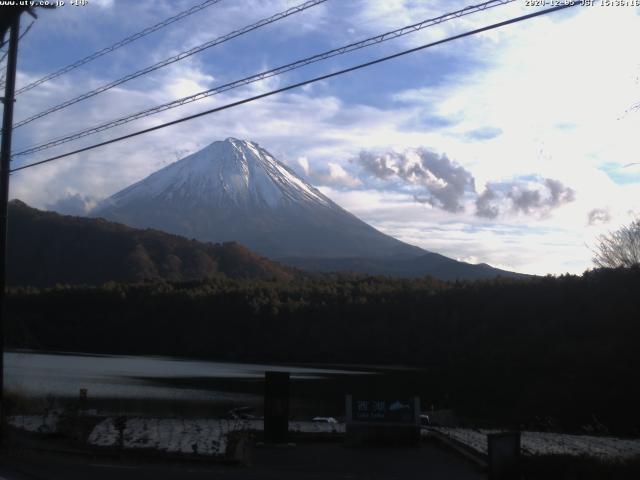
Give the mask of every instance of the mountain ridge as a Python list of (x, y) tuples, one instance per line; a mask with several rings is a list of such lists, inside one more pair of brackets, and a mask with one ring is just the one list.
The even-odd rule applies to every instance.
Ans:
[(475, 265), (457, 261), (403, 242), (379, 231), (338, 205), (255, 142), (230, 137), (223, 141), (217, 141), (123, 189), (99, 204), (91, 214), (138, 228), (153, 228), (207, 242), (237, 241), (251, 250), (285, 264), (306, 270), (327, 272), (344, 271), (405, 277), (433, 276), (447, 280), (462, 278), (474, 279), (522, 275), (485, 265)]
[(115, 194), (98, 205), (91, 214), (139, 228), (154, 228), (203, 241), (236, 241), (254, 251), (272, 258), (291, 256), (307, 257), (366, 256), (381, 257), (401, 255), (418, 256), (425, 251), (380, 232), (340, 207), (314, 187), (310, 185), (256, 143), (231, 138), (216, 142), (154, 173)]
[(88, 218), (66, 215), (35, 209), (18, 200), (12, 200), (9, 205), (10, 223), (7, 265), (9, 285), (44, 287), (60, 284), (100, 285), (109, 282), (126, 283), (168, 281), (173, 282), (196, 281), (218, 278), (228, 278), (240, 280), (267, 280), (290, 281), (309, 276), (305, 271), (316, 271), (319, 275), (344, 272), (359, 275), (384, 275), (392, 277), (414, 278), (429, 275), (440, 280), (479, 279), (501, 276), (524, 277), (525, 275), (502, 271), (486, 265), (471, 265), (429, 252), (419, 257), (405, 258), (287, 258), (274, 261), (257, 254), (235, 242), (217, 244), (205, 243), (152, 229), (138, 229), (99, 218)]
[(234, 242), (222, 244), (207, 244), (152, 229), (141, 230), (101, 219), (84, 218), (37, 210), (18, 200), (12, 200), (9, 205), (8, 255), (7, 260), (8, 280), (10, 285), (43, 287), (58, 284), (79, 284), (98, 285), (110, 281), (127, 283), (149, 281), (197, 281), (220, 277), (236, 279), (276, 279), (286, 281), (293, 279), (297, 275), (296, 271), (254, 253)]
[(321, 259), (313, 258), (288, 257), (275, 259), (279, 263), (303, 270), (329, 273), (330, 272), (350, 272), (358, 274), (379, 275), (402, 278), (419, 278), (428, 275), (443, 281), (491, 279), (501, 276), (505, 277), (522, 278), (533, 277), (531, 275), (503, 270), (484, 263), (474, 264), (455, 260), (434, 252), (426, 252), (422, 256), (408, 258), (373, 258), (369, 257), (339, 258), (325, 258)]

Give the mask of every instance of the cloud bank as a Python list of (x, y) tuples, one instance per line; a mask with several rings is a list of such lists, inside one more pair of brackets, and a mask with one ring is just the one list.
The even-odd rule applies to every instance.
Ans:
[(54, 202), (45, 205), (45, 209), (57, 212), (64, 215), (85, 216), (97, 205), (99, 199), (89, 196), (85, 196), (78, 193), (70, 194), (72, 193), (66, 193), (68, 194)]
[(485, 189), (478, 197), (476, 201), (476, 215), (483, 218), (494, 219), (506, 211), (518, 214), (531, 215), (542, 217), (548, 216), (551, 211), (575, 200), (575, 191), (558, 180), (538, 177), (502, 182), (487, 182)]
[(463, 199), (467, 192), (475, 193), (475, 181), (473, 175), (463, 167), (452, 161), (445, 154), (439, 155), (422, 147), (405, 151), (404, 153), (390, 152), (379, 154), (365, 151), (361, 152), (356, 161), (365, 173), (382, 180), (398, 179), (407, 184), (423, 187), (424, 194), (414, 195), (414, 199), (420, 203), (426, 203), (443, 209), (449, 212), (460, 212), (464, 210)]

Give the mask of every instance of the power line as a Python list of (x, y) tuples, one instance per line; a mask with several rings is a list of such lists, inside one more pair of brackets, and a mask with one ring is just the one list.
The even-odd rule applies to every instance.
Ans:
[(223, 0), (207, 0), (203, 2), (164, 20), (139, 32), (131, 35), (115, 43), (62, 68), (39, 79), (17, 90), (16, 95), (27, 91), (41, 84), (58, 77), (92, 61), (98, 58), (114, 51), (126, 45), (165, 27), (173, 23), (213, 5), (218, 3)]
[(320, 76), (238, 101), (221, 106), (148, 128), (62, 154), (12, 169), (11, 173), (47, 163), (72, 155), (90, 150), (174, 125), (190, 120), (238, 106), (257, 100), (307, 85), (371, 66), (412, 53), (455, 40), (463, 38), (554, 12), (579, 5), (579, 3), (570, 2), (566, 4), (531, 13), (452, 36), (397, 53), (341, 70)]
[(118, 79), (46, 110), (14, 124), (13, 129), (18, 128), (33, 121), (74, 104), (92, 97), (126, 82), (139, 77), (176, 62), (202, 51), (277, 21), (310, 8), (327, 1), (328, 0), (309, 0), (301, 4), (239, 29), (178, 54), (161, 61), (155, 64)]
[(491, 0), (481, 4), (469, 6), (462, 9), (449, 13), (356, 42), (334, 49), (256, 74), (163, 104), (147, 109), (77, 132), (56, 138), (25, 149), (14, 154), (13, 157), (30, 154), (50, 148), (119, 126), (136, 120), (190, 103), (252, 83), (297, 69), (311, 64), (400, 37), (444, 22), (513, 2), (517, 0)]
[[(0, 59), (0, 63), (4, 62), (8, 54), (8, 48), (3, 54), (1, 58)], [(0, 84), (0, 88), (4, 87), (4, 82), (3, 80)]]
[[(24, 38), (30, 30), (34, 24), (36, 20), (32, 21), (18, 37), (18, 42)], [(0, 88), (4, 88), (6, 84), (5, 79), (6, 75), (6, 71), (3, 70), (0, 79)], [(10, 51), (10, 46), (0, 59), (0, 65), (7, 57)], [(7, 61), (7, 70), (9, 67)], [(14, 95), (15, 97), (15, 92)]]
[[(26, 28), (19, 37), (18, 40), (22, 40), (26, 35), (32, 27), (36, 21), (32, 21)], [(7, 56), (9, 52), (8, 48), (7, 51), (5, 51), (3, 55), (0, 59), (0, 64), (4, 61)], [(0, 88), (3, 88), (5, 84), (3, 79), (0, 83)]]
[(32, 20), (32, 21), (26, 28), (21, 35), (20, 34), (19, 40), (22, 40), (27, 34), (34, 24), (36, 20)]

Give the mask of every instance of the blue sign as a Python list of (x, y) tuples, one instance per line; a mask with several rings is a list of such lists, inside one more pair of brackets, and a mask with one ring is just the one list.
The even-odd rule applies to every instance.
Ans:
[(384, 423), (388, 422), (397, 423), (414, 423), (417, 417), (416, 412), (416, 403), (414, 398), (378, 399), (354, 398), (351, 399), (351, 420), (354, 422), (377, 422)]

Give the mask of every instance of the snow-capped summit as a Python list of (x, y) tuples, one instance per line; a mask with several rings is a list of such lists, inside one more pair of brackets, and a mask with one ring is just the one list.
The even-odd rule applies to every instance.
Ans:
[(421, 255), (424, 251), (381, 233), (343, 209), (297, 175), (255, 142), (229, 138), (217, 142), (158, 171), (107, 199), (94, 211), (94, 215), (121, 222), (136, 227), (150, 227), (205, 241), (236, 241), (256, 251), (273, 258), (292, 257), (376, 257)]
[(247, 208), (265, 207), (274, 208), (290, 203), (301, 202), (308, 202), (327, 207), (331, 202), (319, 192), (296, 176), (291, 170), (254, 142), (244, 141), (228, 137), (226, 140), (214, 142), (205, 148), (157, 172), (113, 196), (108, 203), (115, 207), (129, 203), (136, 199), (152, 197), (157, 200), (178, 201), (183, 205), (196, 204), (205, 200), (211, 206), (233, 206)]

